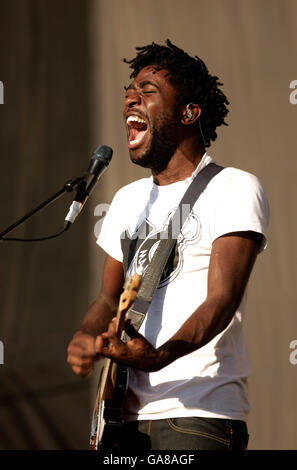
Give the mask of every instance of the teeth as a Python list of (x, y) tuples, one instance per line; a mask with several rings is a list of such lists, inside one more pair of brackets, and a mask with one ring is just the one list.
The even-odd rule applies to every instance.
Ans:
[(127, 122), (128, 125), (131, 122), (137, 122), (146, 124), (146, 121), (137, 116), (133, 116), (135, 115), (128, 117), (126, 122)]

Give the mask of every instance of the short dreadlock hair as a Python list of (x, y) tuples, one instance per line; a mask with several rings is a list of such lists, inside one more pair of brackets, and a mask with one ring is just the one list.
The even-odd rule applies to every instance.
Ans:
[(180, 104), (185, 105), (191, 102), (199, 105), (202, 111), (201, 116), (201, 125), (205, 146), (210, 147), (210, 141), (215, 141), (217, 137), (216, 128), (222, 125), (228, 125), (224, 119), (229, 111), (226, 106), (229, 102), (224, 93), (218, 88), (223, 84), (219, 82), (218, 77), (210, 75), (206, 66), (198, 56), (192, 57), (176, 46), (167, 38), (166, 46), (160, 45), (153, 43), (149, 45), (140, 47), (136, 47), (137, 53), (136, 58), (129, 60), (123, 59), (133, 70), (129, 78), (135, 78), (142, 68), (151, 65), (155, 66), (157, 70), (168, 70), (170, 82), (179, 90)]

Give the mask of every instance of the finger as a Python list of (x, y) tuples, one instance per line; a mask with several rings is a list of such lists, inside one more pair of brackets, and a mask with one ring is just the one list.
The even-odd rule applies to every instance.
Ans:
[(107, 334), (108, 332), (110, 336), (114, 336), (116, 333), (116, 319), (117, 321), (116, 317), (114, 317), (109, 324), (108, 327)]
[(77, 356), (83, 358), (92, 358), (96, 354), (94, 345), (92, 349), (92, 350), (85, 349), (80, 346), (72, 344), (72, 345), (69, 346), (67, 350), (68, 354), (71, 355)]
[(82, 339), (76, 338), (78, 339), (74, 339), (69, 345), (68, 348), (71, 352), (72, 349), (77, 351), (78, 349), (85, 352), (85, 354), (89, 355), (93, 355), (95, 352), (95, 348), (94, 346), (95, 342), (95, 338), (86, 339)]
[(107, 332), (100, 335), (98, 336), (95, 341), (95, 348), (96, 354), (100, 354), (108, 351), (109, 350), (110, 338), (108, 333)]
[(94, 362), (93, 358), (91, 359), (83, 359), (74, 355), (68, 355), (67, 360), (67, 361), (71, 366), (75, 366), (86, 369), (90, 367), (93, 367), (93, 362)]
[(96, 354), (100, 353), (101, 350), (103, 346), (103, 335), (100, 335), (96, 337), (95, 342), (95, 348)]
[(79, 365), (72, 365), (71, 367), (73, 371), (76, 375), (80, 375), (81, 377), (85, 377), (89, 376), (92, 372), (94, 368), (93, 366), (87, 367), (88, 368), (77, 366)]
[(96, 338), (96, 348), (97, 354), (114, 359), (117, 359), (123, 350), (124, 343), (116, 336), (110, 337), (109, 334), (102, 334)]
[(82, 377), (86, 377), (90, 375), (93, 371), (93, 367), (91, 367), (87, 369), (82, 369), (81, 367), (77, 366), (72, 366), (72, 368), (73, 372), (77, 375), (80, 375)]

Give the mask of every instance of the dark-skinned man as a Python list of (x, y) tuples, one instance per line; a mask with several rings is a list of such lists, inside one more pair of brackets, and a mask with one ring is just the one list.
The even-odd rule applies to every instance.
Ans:
[[(103, 224), (98, 243), (106, 253), (101, 290), (97, 299), (85, 315), (81, 328), (76, 332), (68, 348), (68, 361), (75, 373), (84, 376), (90, 375), (97, 357), (107, 357), (129, 367), (129, 388), (124, 408), (125, 428), (121, 445), (123, 449), (136, 448), (176, 450), (246, 449), (248, 441), (247, 419), (249, 408), (247, 393), (247, 378), (249, 374), (249, 360), (242, 328), (248, 280), (258, 254), (265, 248), (269, 211), (268, 202), (260, 182), (254, 175), (235, 168), (225, 168), (212, 179), (194, 206), (181, 230), (173, 256), (165, 269), (144, 322), (138, 333), (127, 324), (130, 340), (124, 344), (115, 334), (115, 316), (125, 277), (146, 268), (158, 243), (158, 235), (166, 226), (193, 178), (214, 159), (205, 150), (217, 137), (216, 128), (224, 124), (229, 102), (221, 90), (218, 78), (211, 75), (202, 60), (197, 57), (193, 58), (167, 40), (166, 46), (153, 44), (139, 48), (135, 58), (127, 62), (132, 69), (131, 82), (126, 89), (123, 112), (131, 161), (151, 170), (151, 177), (136, 181), (120, 189), (115, 196)], [(134, 238), (138, 234), (132, 258), (130, 243)]]

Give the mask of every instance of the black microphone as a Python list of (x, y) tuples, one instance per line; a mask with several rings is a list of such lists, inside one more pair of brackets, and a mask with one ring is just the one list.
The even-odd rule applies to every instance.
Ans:
[(76, 195), (69, 209), (67, 216), (65, 217), (65, 221), (64, 228), (67, 230), (74, 221), (82, 209), (85, 203), (89, 197), (96, 184), (98, 180), (105, 170), (109, 164), (112, 157), (113, 151), (109, 146), (103, 145), (96, 149), (92, 156), (90, 164), (88, 169), (83, 178), (82, 182), (78, 186)]

